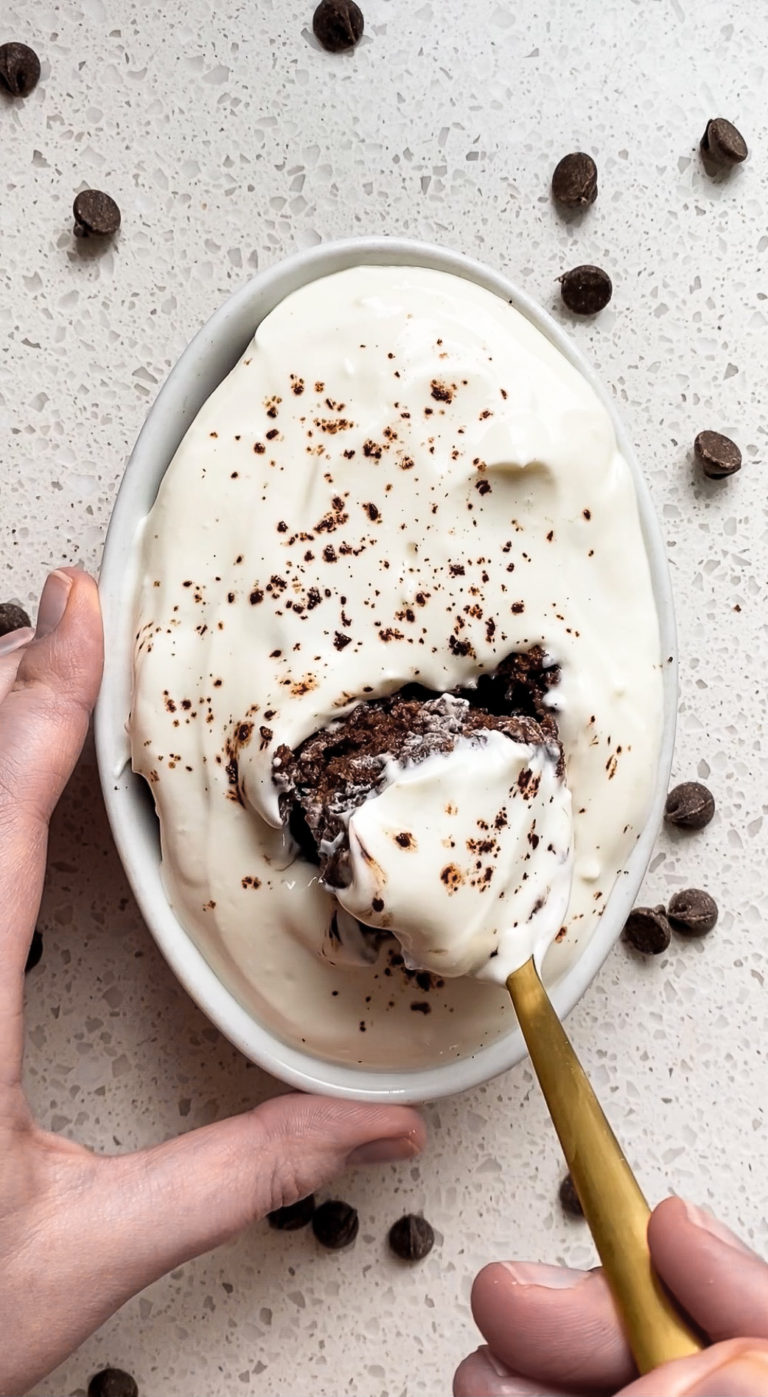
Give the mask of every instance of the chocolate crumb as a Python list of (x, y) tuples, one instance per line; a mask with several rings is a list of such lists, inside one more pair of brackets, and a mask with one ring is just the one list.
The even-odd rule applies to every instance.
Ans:
[(454, 388), (437, 380), (433, 379), (430, 386), (432, 398), (436, 400), (451, 403), (454, 395)]

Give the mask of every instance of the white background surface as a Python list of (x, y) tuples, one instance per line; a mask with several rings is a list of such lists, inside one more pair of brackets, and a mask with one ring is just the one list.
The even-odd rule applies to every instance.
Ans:
[[(673, 1189), (714, 1207), (757, 1246), (766, 1246), (765, 874), (768, 756), (764, 734), (766, 551), (764, 386), (768, 375), (765, 70), (768, 12), (755, 5), (676, 0), (423, 2), (365, 0), (366, 38), (353, 55), (327, 56), (310, 39), (311, 3), (227, 0), (149, 7), (127, 0), (11, 0), (0, 39), (28, 40), (43, 57), (42, 83), (24, 104), (0, 99), (3, 163), (0, 209), (0, 594), (33, 603), (47, 568), (63, 561), (97, 569), (108, 514), (129, 449), (160, 383), (194, 331), (234, 286), (287, 251), (338, 235), (401, 232), (454, 246), (500, 267), (559, 316), (556, 275), (583, 260), (603, 264), (614, 278), (614, 301), (594, 322), (572, 323), (573, 333), (617, 396), (646, 470), (668, 543), (678, 604), (682, 684), (675, 776), (708, 780), (718, 800), (717, 818), (702, 834), (661, 834), (646, 889), (650, 901), (687, 886), (707, 886), (722, 906), (713, 936), (646, 963), (618, 947), (568, 1026), (651, 1200)], [(353, 1251), (323, 1254), (308, 1234), (278, 1235), (259, 1225), (237, 1243), (181, 1269), (134, 1300), (36, 1392), (80, 1392), (95, 1368), (116, 1363), (136, 1373), (143, 1397), (248, 1393), (372, 1396), (448, 1392), (454, 1363), (477, 1341), (467, 1303), (473, 1272), (496, 1254), (591, 1265), (595, 1257), (582, 1225), (564, 1220), (557, 1205), (558, 1149), (526, 1067), (485, 1088), (427, 1110), (432, 1142), (420, 1164), (357, 1172), (338, 1190), (361, 1210), (361, 1233)], [(91, 754), (87, 754), (56, 818), (42, 919), (46, 955), (27, 983), (29, 1093), (42, 1122), (104, 1151), (146, 1144), (254, 1103), (278, 1087), (237, 1055), (185, 998), (155, 951), (127, 891), (105, 824)], [(595, 154), (601, 176), (598, 203), (582, 218), (561, 218), (549, 200), (549, 174), (560, 155), (579, 147)], [(71, 236), (71, 198), (87, 183), (110, 191), (123, 209), (123, 230), (114, 248), (79, 247)], [(726, 115), (742, 128), (753, 155), (730, 179), (709, 180), (696, 152), (707, 116)], [(745, 450), (742, 474), (721, 484), (698, 480), (689, 460), (693, 435), (708, 426), (731, 433)], [(407, 1271), (385, 1253), (386, 1228), (404, 1209), (425, 1210), (440, 1242), (424, 1265)]]

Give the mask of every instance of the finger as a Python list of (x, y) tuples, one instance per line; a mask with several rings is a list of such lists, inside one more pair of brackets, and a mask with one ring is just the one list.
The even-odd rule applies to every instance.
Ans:
[(489, 1348), (482, 1346), (467, 1357), (459, 1366), (454, 1376), (453, 1397), (562, 1397), (562, 1391), (535, 1381), (515, 1374), (496, 1358)]
[(556, 1388), (564, 1387), (584, 1391), (615, 1391), (637, 1373), (602, 1272), (573, 1270), (562, 1267), (514, 1262), (490, 1264), (478, 1274), (472, 1290), (472, 1307), (475, 1320), (493, 1352), (511, 1371)]
[(673, 1361), (645, 1375), (622, 1390), (618, 1397), (764, 1397), (768, 1390), (768, 1344), (750, 1338), (739, 1338), (715, 1345), (695, 1357)]
[(38, 1204), (41, 1215), (36, 1230), (45, 1237), (46, 1265), (35, 1277), (35, 1293), (18, 1296), (18, 1324), (39, 1323), (50, 1313), (61, 1315), (62, 1296), (72, 1297), (61, 1331), (61, 1342), (46, 1329), (51, 1367), (136, 1292), (175, 1266), (232, 1238), (249, 1223), (328, 1184), (349, 1165), (412, 1159), (424, 1146), (425, 1130), (419, 1114), (406, 1107), (371, 1105), (291, 1094), (270, 1100), (250, 1113), (204, 1128), (150, 1150), (119, 1158), (98, 1158), (60, 1141), (42, 1152), (52, 1159), (50, 1182)]
[(415, 1111), (402, 1107), (374, 1106), (295, 1094), (274, 1098), (250, 1113), (190, 1133), (147, 1152), (120, 1160), (123, 1183), (114, 1201), (120, 1217), (115, 1220), (133, 1250), (132, 1262), (140, 1284), (237, 1234), (245, 1225), (277, 1208), (293, 1203), (331, 1180), (349, 1164), (413, 1158), (421, 1150), (425, 1137), (423, 1121)]
[(24, 627), (0, 636), (0, 704), (10, 690), (15, 680), (17, 671), (21, 660), (23, 647), (29, 644), (35, 638), (35, 630), (30, 627)]
[(17, 1072), (21, 1049), (20, 1018), (24, 967), (42, 890), (49, 818), (79, 754), (100, 680), (102, 660), (102, 638), (97, 588), (91, 577), (71, 569), (62, 569), (48, 576), (41, 598), (35, 639), (21, 650), (13, 683), (0, 708), (0, 905), (4, 911), (0, 924), (0, 1072), (5, 1080)]
[(708, 1212), (678, 1198), (668, 1198), (657, 1207), (650, 1220), (648, 1236), (654, 1262), (662, 1278), (697, 1324), (715, 1341), (746, 1335), (768, 1340), (768, 1265)]

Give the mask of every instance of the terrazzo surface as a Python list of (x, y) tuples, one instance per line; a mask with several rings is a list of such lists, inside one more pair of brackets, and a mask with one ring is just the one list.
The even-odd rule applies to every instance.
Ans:
[[(655, 902), (686, 886), (708, 887), (723, 909), (716, 932), (645, 962), (619, 945), (570, 1019), (568, 1027), (651, 1200), (674, 1190), (713, 1207), (758, 1248), (766, 1244), (768, 1133), (766, 1129), (765, 858), (768, 770), (764, 717), (766, 614), (767, 151), (765, 93), (768, 9), (703, 0), (615, 0), (611, 3), (366, 0), (366, 36), (354, 54), (331, 57), (311, 39), (311, 7), (294, 0), (188, 0), (184, 7), (142, 6), (135, 0), (10, 0), (0, 37), (29, 41), (44, 61), (40, 86), (23, 104), (0, 97), (3, 161), (0, 219), (0, 593), (33, 604), (47, 568), (65, 561), (97, 570), (108, 516), (128, 453), (161, 382), (191, 336), (234, 286), (288, 252), (345, 234), (405, 233), (461, 249), (506, 272), (566, 324), (616, 396), (644, 466), (669, 549), (680, 627), (681, 691), (675, 777), (707, 780), (719, 812), (702, 834), (661, 833), (642, 900)], [(184, 1267), (140, 1294), (35, 1391), (41, 1394), (84, 1393), (89, 1374), (109, 1362), (133, 1371), (144, 1397), (234, 1394), (400, 1397), (449, 1391), (453, 1366), (477, 1341), (467, 1302), (472, 1276), (484, 1261), (500, 1255), (591, 1265), (595, 1256), (583, 1227), (561, 1216), (558, 1149), (527, 1066), (487, 1086), (427, 1109), (431, 1143), (421, 1162), (348, 1175), (340, 1191), (361, 1210), (360, 1238), (347, 1253), (323, 1254), (307, 1233), (275, 1234), (261, 1224), (230, 1246)], [(111, 845), (89, 748), (56, 817), (43, 908), (44, 960), (27, 978), (27, 1090), (42, 1122), (99, 1150), (129, 1150), (254, 1104), (280, 1088), (229, 1046), (179, 989), (141, 922)], [(549, 176), (558, 157), (574, 148), (593, 152), (601, 172), (598, 202), (582, 217), (559, 217), (549, 199)], [(595, 321), (576, 322), (558, 307), (557, 274), (580, 261), (605, 265), (615, 281), (613, 302)], [(107, 248), (76, 244), (71, 231), (71, 198), (87, 184), (109, 190), (124, 211), (121, 236)], [(751, 160), (728, 178), (709, 179), (696, 150), (707, 117), (731, 117), (749, 140)], [(693, 436), (710, 426), (735, 436), (745, 452), (742, 473), (720, 484), (698, 479), (690, 462)], [(424, 1264), (409, 1270), (386, 1254), (387, 1226), (405, 1209), (426, 1211), (439, 1242)]]

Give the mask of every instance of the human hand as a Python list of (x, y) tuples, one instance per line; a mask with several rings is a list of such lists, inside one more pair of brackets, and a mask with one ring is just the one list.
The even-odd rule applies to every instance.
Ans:
[(99, 685), (102, 665), (102, 639), (97, 587), (91, 578), (66, 568), (48, 577), (40, 602), (37, 629), (0, 638), (0, 990), (0, 1394), (22, 1392), (49, 1371), (128, 1298), (174, 1266), (229, 1239), (249, 1223), (327, 1183), (347, 1165), (411, 1158), (424, 1146), (424, 1126), (415, 1111), (289, 1094), (269, 1101), (254, 1110), (140, 1152), (105, 1158), (42, 1129), (33, 1121), (21, 1087), (24, 970), (43, 886), (49, 819), (78, 756)]
[(768, 1265), (710, 1214), (677, 1198), (668, 1198), (654, 1210), (647, 1235), (656, 1270), (682, 1307), (712, 1341), (712, 1346), (694, 1357), (672, 1361), (639, 1378), (601, 1270), (580, 1271), (552, 1266), (512, 1262), (490, 1264), (476, 1277), (472, 1297), (473, 1315), (488, 1343), (464, 1360), (454, 1377), (454, 1397), (560, 1397), (565, 1393), (592, 1394), (617, 1393), (617, 1397), (764, 1397), (768, 1392)]

